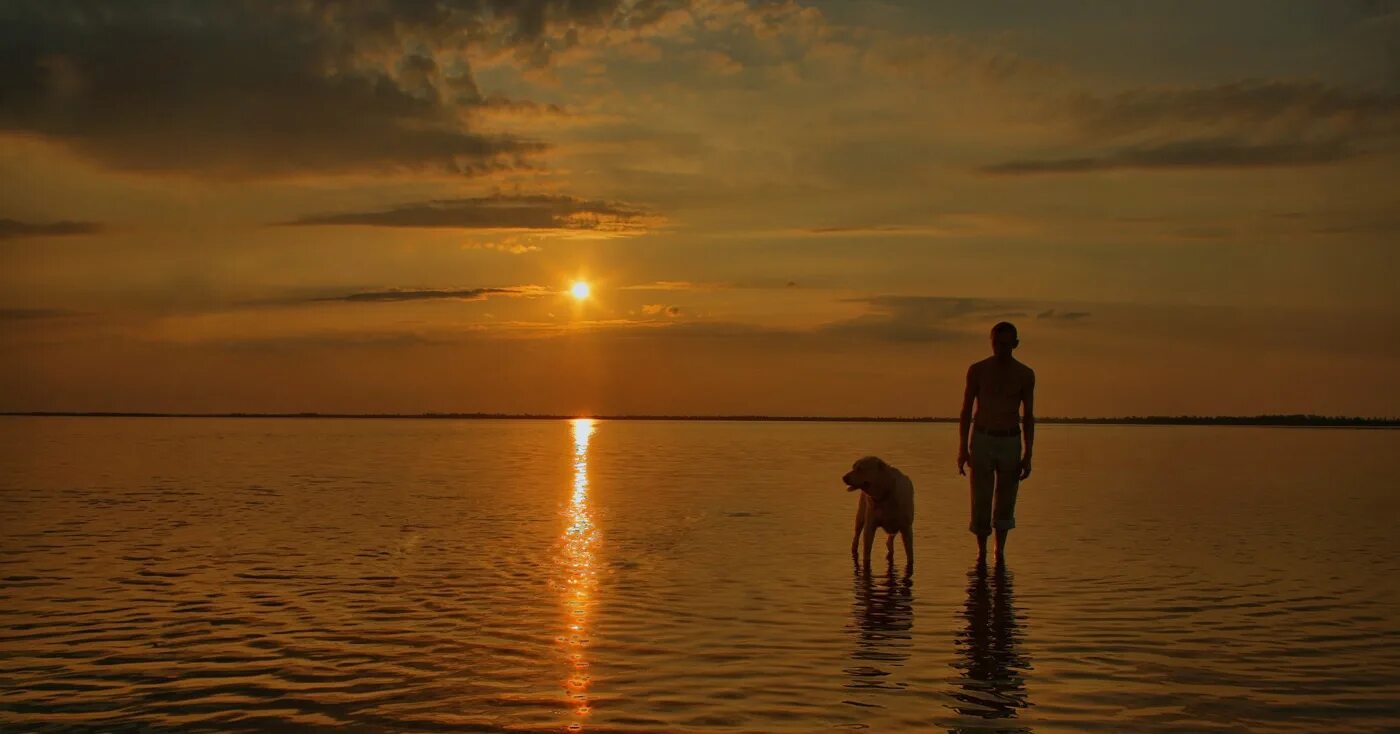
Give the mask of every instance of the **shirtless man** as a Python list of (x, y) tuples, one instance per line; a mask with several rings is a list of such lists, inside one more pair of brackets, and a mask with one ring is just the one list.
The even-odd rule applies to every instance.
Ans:
[[(987, 537), (995, 527), (997, 563), (1005, 563), (1005, 537), (1015, 525), (1014, 513), (1018, 482), (1030, 476), (1034, 433), (1033, 397), (1035, 374), (1031, 368), (1013, 358), (1012, 352), (1019, 344), (1016, 327), (1008, 322), (999, 322), (991, 330), (993, 356), (972, 364), (968, 370), (964, 399), (960, 415), (960, 442), (957, 461), (959, 473), (966, 475), (965, 466), (971, 463), (971, 531), (976, 535), (979, 549), (978, 563), (985, 562)], [(1021, 449), (1021, 435), (1024, 430), (1024, 454)], [(1019, 415), (1022, 402), (1024, 406), (1024, 416)], [(969, 426), (973, 432), (969, 445)]]

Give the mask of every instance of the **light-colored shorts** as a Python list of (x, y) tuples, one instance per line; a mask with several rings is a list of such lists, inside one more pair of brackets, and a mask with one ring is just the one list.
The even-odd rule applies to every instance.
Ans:
[(993, 436), (973, 431), (970, 448), (971, 519), (969, 528), (972, 533), (982, 536), (990, 534), (992, 529), (1010, 529), (1015, 527), (1015, 506), (1019, 481), (1021, 453), (1021, 436)]

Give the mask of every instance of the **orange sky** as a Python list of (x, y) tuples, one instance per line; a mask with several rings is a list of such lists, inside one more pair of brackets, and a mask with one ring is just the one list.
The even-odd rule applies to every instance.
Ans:
[[(986, 329), (1005, 317), (1021, 327), (1021, 358), (1037, 369), (1041, 415), (1317, 413), (1400, 416), (1400, 302), (1395, 294), (1400, 226), (1400, 4), (1389, 2), (1088, 3), (746, 2), (739, 0), (523, 0), (519, 2), (294, 2), (208, 5), (136, 1), (94, 11), (41, 1), (4, 3), (0, 20), (0, 410), (715, 413), (912, 416), (956, 414), (965, 365), (988, 354)], [(566, 292), (580, 278), (593, 286), (582, 303)]]

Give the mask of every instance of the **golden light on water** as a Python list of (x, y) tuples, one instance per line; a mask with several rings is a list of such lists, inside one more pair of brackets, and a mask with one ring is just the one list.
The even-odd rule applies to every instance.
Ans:
[(561, 561), (565, 582), (562, 589), (566, 620), (566, 634), (560, 638), (566, 649), (570, 667), (565, 684), (572, 706), (573, 720), (567, 728), (571, 731), (582, 731), (584, 718), (591, 712), (587, 695), (590, 679), (586, 654), (588, 624), (597, 585), (595, 562), (595, 547), (598, 540), (589, 505), (587, 460), (590, 436), (596, 431), (594, 419), (581, 418), (570, 421), (574, 442), (573, 491), (566, 512), (566, 526), (563, 537)]

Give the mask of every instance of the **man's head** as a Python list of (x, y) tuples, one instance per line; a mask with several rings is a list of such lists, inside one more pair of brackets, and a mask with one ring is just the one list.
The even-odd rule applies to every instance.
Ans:
[(1009, 322), (1003, 321), (992, 327), (991, 334), (991, 342), (994, 355), (1000, 358), (1009, 358), (1014, 350), (1019, 344), (1018, 334), (1015, 325)]

